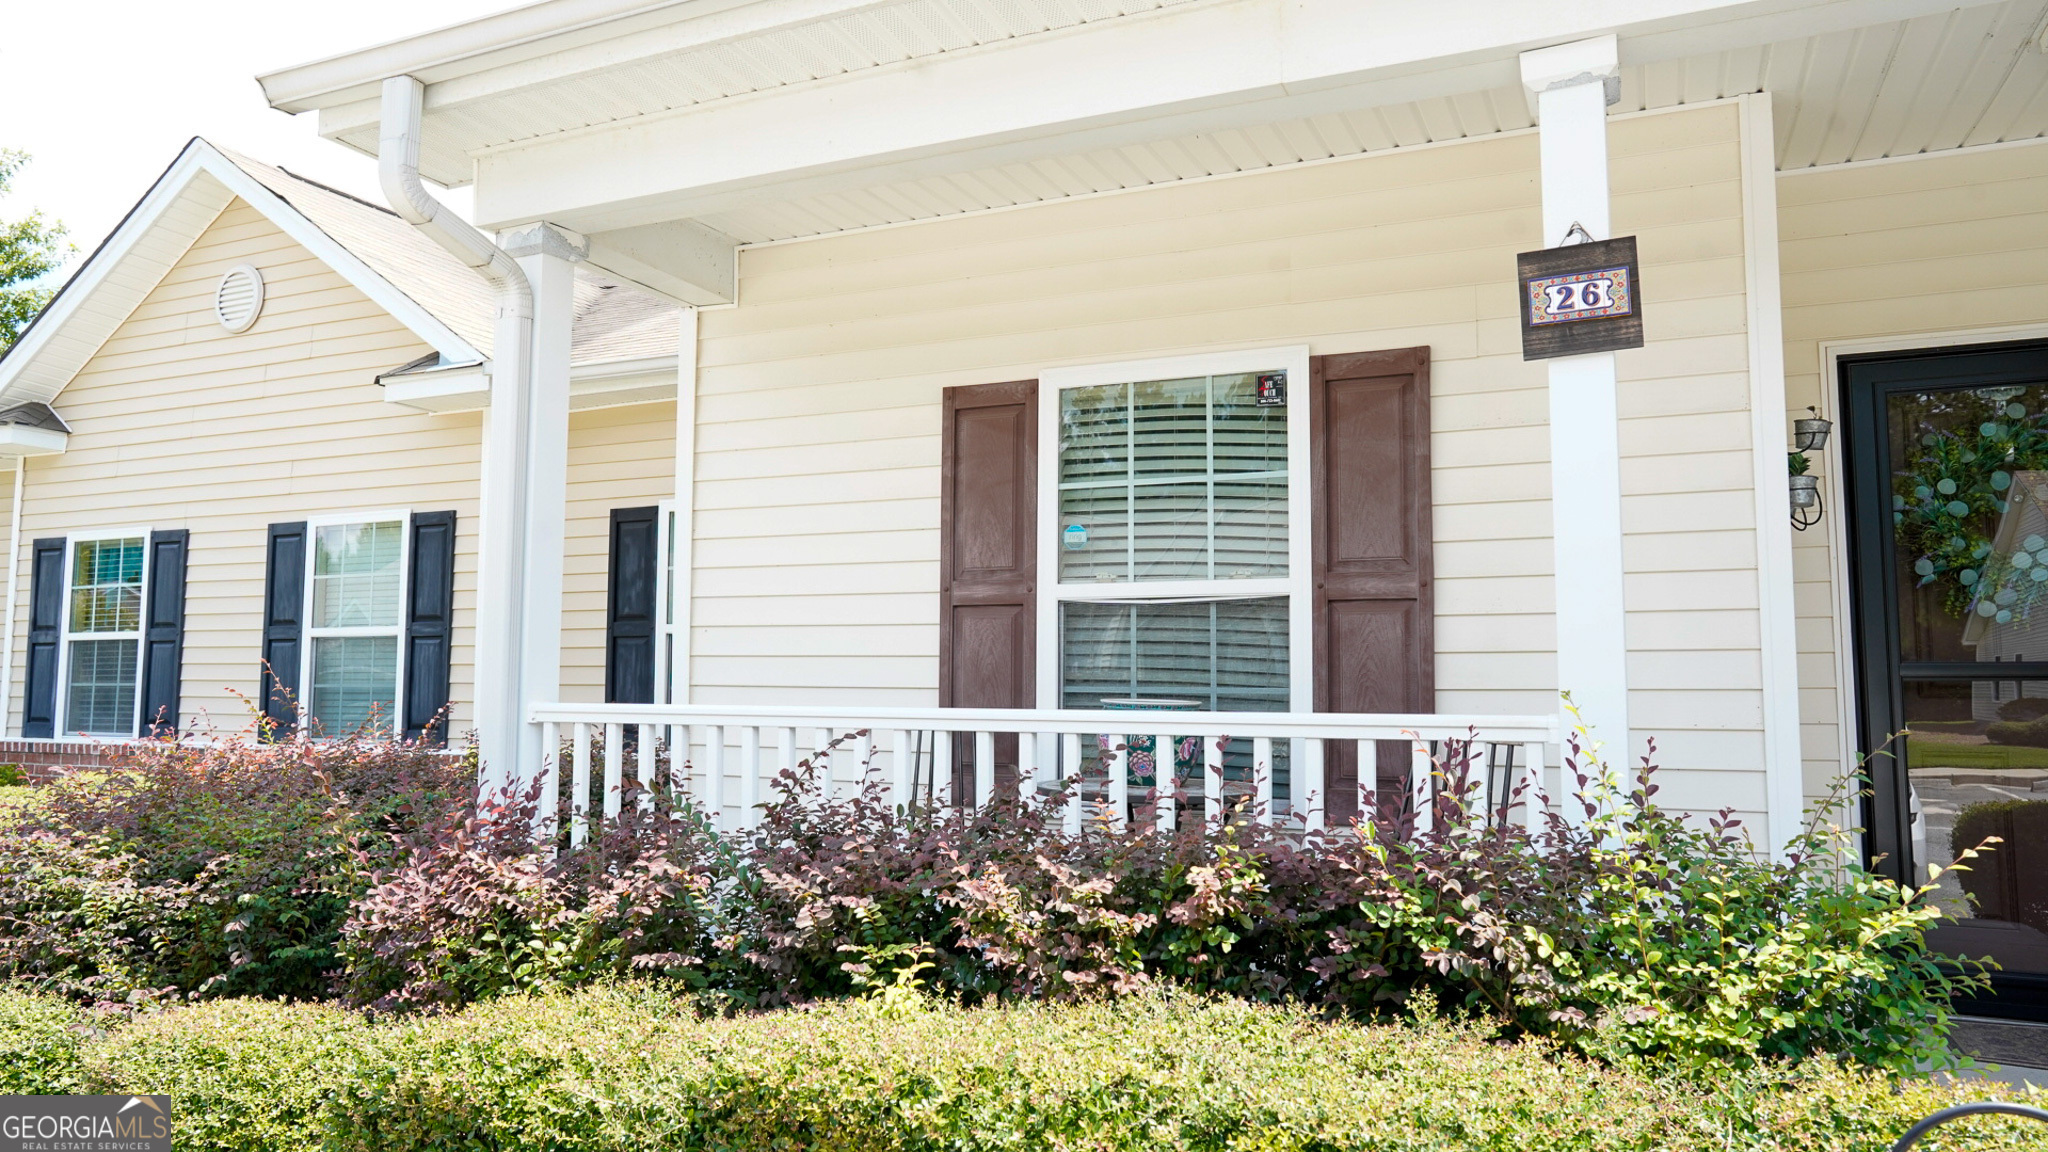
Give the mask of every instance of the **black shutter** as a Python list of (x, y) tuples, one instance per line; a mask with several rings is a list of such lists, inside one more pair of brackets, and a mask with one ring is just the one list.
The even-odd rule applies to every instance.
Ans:
[(413, 514), (410, 527), (411, 567), (408, 598), (404, 732), (409, 739), (432, 735), (436, 742), (445, 743), (447, 736), (444, 713), (450, 698), (453, 582), (456, 518), (454, 510)]
[(140, 735), (171, 737), (178, 735), (182, 645), (185, 610), (186, 562), (189, 532), (185, 530), (154, 531), (149, 538), (149, 576), (145, 602), (141, 727)]
[(55, 729), (56, 682), (64, 592), (64, 567), (67, 542), (63, 537), (37, 540), (32, 544), (31, 597), (22, 733), (27, 738), (54, 738)]
[(296, 729), (303, 628), (307, 527), (304, 521), (270, 525), (269, 534), (262, 649), (263, 668), (260, 691), (264, 717), (270, 721), (270, 736), (282, 739)]
[(605, 702), (626, 703), (654, 703), (659, 576), (660, 556), (659, 508), (650, 506), (612, 510), (608, 573)]

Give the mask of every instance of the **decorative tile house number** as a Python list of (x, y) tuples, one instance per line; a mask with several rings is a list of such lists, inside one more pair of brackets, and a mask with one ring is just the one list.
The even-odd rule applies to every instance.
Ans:
[(1641, 297), (1635, 238), (1631, 236), (1524, 253), (1517, 256), (1524, 360), (1594, 353), (1642, 346)]

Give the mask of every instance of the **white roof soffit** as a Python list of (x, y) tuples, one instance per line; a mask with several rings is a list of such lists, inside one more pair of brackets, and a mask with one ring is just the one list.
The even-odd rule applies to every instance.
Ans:
[[(1660, 107), (1744, 91), (1829, 88), (1831, 99), (1875, 101), (1868, 74), (1941, 66), (1988, 105), (2024, 103), (2034, 94), (2023, 50), (2048, 0), (1589, 0), (1565, 6), (1462, 0), (692, 0), (665, 3), (551, 0), (509, 14), (263, 77), (274, 105), (321, 111), (323, 133), (367, 152), (375, 149), (375, 100), (361, 99), (382, 75), (403, 70), (427, 80), (426, 168), (439, 181), (477, 181), (477, 217), (487, 226), (542, 218), (591, 234), (686, 219), (748, 243), (1524, 127), (1530, 123), (1515, 65), (1521, 50), (1608, 32), (1621, 35), (1625, 104)], [(1888, 26), (1919, 34), (1918, 48), (1897, 38), (1889, 55), (1866, 30)], [(1909, 84), (1904, 101), (1924, 103), (1928, 94)]]
[(53, 400), (235, 197), (249, 203), (294, 240), (363, 291), (447, 360), (480, 360), (481, 353), (205, 140), (194, 138), (0, 360), (0, 398), (10, 403)]

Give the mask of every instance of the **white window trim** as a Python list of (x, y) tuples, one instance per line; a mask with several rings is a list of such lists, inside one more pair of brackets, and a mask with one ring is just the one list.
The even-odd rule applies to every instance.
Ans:
[[(140, 728), (149, 584), (151, 573), (150, 529), (130, 527), (116, 530), (99, 530), (67, 534), (61, 582), (62, 600), (57, 664), (54, 739), (65, 740), (80, 737), (99, 741), (134, 740)], [(73, 725), (70, 713), (69, 671), (71, 646), (75, 637), (70, 624), (76, 545), (86, 542), (140, 538), (144, 545), (144, 562), (141, 577), (141, 600), (138, 605), (138, 629), (133, 633), (85, 633), (75, 638), (104, 639), (132, 638), (136, 641), (135, 700), (127, 732), (122, 734), (83, 734)]]
[[(1289, 605), (1289, 711), (1306, 713), (1313, 709), (1313, 599), (1309, 396), (1311, 352), (1306, 344), (1095, 364), (1048, 369), (1039, 375), (1036, 618), (1036, 697), (1041, 708), (1056, 708), (1060, 699), (1059, 608), (1063, 601), (1214, 598), (1229, 596), (1287, 596)], [(1066, 389), (1143, 381), (1278, 370), (1287, 372), (1288, 500), (1288, 576), (1278, 579), (1153, 581), (1109, 584), (1059, 584), (1059, 418), (1061, 393)]]
[[(661, 500), (657, 507), (657, 567), (655, 593), (656, 604), (654, 692), (659, 704), (685, 702), (674, 699), (679, 694), (687, 697), (687, 690), (673, 673), (671, 663), (682, 651), (677, 639), (685, 606), (679, 601), (670, 601), (670, 552), (678, 525), (676, 500)], [(686, 554), (678, 553), (676, 557), (678, 572), (687, 560)]]
[(406, 629), (410, 593), (411, 509), (406, 509), (312, 515), (306, 518), (302, 585), (300, 662), (297, 701), (298, 732), (310, 734), (313, 655), (317, 630), (312, 621), (313, 610), (315, 539), (318, 529), (329, 526), (397, 521), (401, 529), (399, 576), (398, 619), (396, 625), (317, 628), (318, 639), (394, 635), (397, 640), (397, 663), (393, 707), (389, 720), (394, 736), (403, 736), (405, 725), (403, 713), (408, 684)]

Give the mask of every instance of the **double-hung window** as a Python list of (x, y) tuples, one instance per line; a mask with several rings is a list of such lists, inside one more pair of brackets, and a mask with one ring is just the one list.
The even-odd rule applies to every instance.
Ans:
[(1241, 711), (1308, 711), (1311, 703), (1307, 398), (1309, 359), (1304, 347), (1047, 371), (1041, 379), (1039, 698), (1065, 707)]
[(393, 732), (403, 674), (407, 516), (402, 512), (381, 515), (309, 522), (306, 603), (307, 640), (300, 683), (306, 686), (302, 701), (308, 733), (336, 738), (358, 732), (387, 735)]
[(147, 573), (147, 532), (70, 539), (67, 546), (64, 615), (65, 637), (60, 675), (62, 711), (57, 730), (103, 736), (131, 737), (137, 731), (141, 666), (143, 598)]

